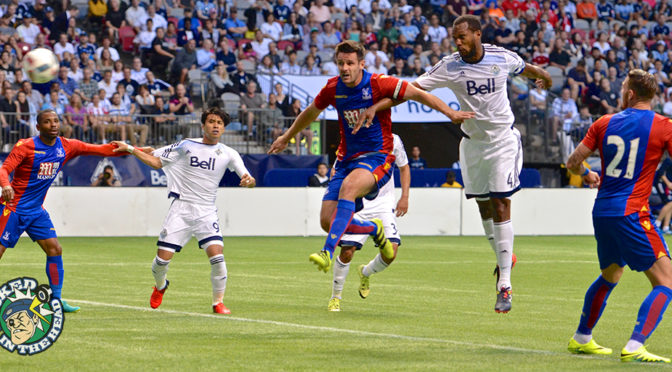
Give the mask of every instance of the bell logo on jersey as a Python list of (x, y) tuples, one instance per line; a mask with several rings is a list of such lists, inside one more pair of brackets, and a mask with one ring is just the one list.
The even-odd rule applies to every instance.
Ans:
[(190, 166), (195, 167), (197, 167), (208, 170), (215, 170), (215, 158), (210, 158), (209, 157), (207, 161), (199, 161), (198, 157), (194, 156), (190, 157)]
[(37, 176), (38, 179), (50, 179), (55, 177), (58, 172), (59, 167), (61, 162), (42, 162), (40, 166)]
[(360, 114), (364, 112), (365, 108), (359, 108), (361, 109), (347, 110), (343, 111), (343, 116), (348, 125), (349, 128), (353, 128), (357, 123)]
[(486, 84), (477, 85), (476, 81), (470, 80), (466, 80), (467, 91), (468, 95), (472, 96), (477, 94), (481, 94), (483, 95), (487, 94), (494, 93), (496, 89), (495, 84), (495, 78), (488, 78)]

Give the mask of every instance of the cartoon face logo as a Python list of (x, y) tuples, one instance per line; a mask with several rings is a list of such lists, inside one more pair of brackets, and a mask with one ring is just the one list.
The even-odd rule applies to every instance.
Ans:
[(57, 298), (52, 298), (50, 286), (44, 285), (39, 285), (35, 279), (29, 278), (16, 278), (0, 286), (0, 346), (11, 352), (16, 350), (19, 355), (33, 355), (48, 349), (61, 334), (64, 321), (61, 301)]

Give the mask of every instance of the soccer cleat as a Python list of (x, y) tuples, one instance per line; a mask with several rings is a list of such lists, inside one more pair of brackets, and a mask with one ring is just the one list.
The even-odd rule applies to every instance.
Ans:
[(358, 291), (361, 298), (366, 299), (368, 296), (370, 292), (369, 285), (369, 277), (368, 277), (363, 274), (363, 270), (365, 266), (363, 264), (358, 267), (358, 270), (360, 278), (360, 284), (359, 289)]
[(594, 354), (607, 355), (612, 354), (612, 349), (604, 347), (598, 344), (592, 338), (587, 344), (581, 344), (572, 337), (569, 342), (568, 347), (568, 351), (577, 354)]
[(158, 290), (156, 287), (153, 287), (153, 292), (150, 298), (150, 304), (151, 308), (155, 309), (159, 307), (160, 306), (162, 302), (163, 296), (169, 285), (169, 281), (167, 279), (166, 282), (165, 286), (162, 290)]
[(328, 307), (328, 311), (334, 312), (338, 312), (341, 311), (340, 306), (340, 299), (334, 297), (329, 300)]
[(497, 293), (497, 299), (495, 307), (495, 312), (500, 313), (507, 313), (511, 310), (511, 306), (512, 294), (511, 288), (507, 287), (502, 287)]
[(375, 218), (370, 221), (376, 225), (376, 232), (373, 238), (375, 246), (379, 248), (382, 256), (388, 259), (392, 259), (394, 256), (394, 249), (391, 242), (386, 238), (382, 221), (377, 218)]
[(65, 300), (61, 300), (63, 311), (67, 313), (75, 313), (79, 311), (81, 307), (77, 306), (72, 306), (68, 304)]
[(671, 362), (669, 358), (662, 357), (648, 352), (645, 347), (646, 346), (642, 346), (634, 352), (629, 352), (624, 348), (621, 353), (621, 362), (633, 362), (656, 363), (669, 363)]
[(318, 269), (325, 272), (325, 273), (329, 271), (333, 262), (330, 254), (325, 250), (319, 251), (321, 252), (311, 254), (309, 257), (310, 261), (317, 265)]
[(229, 315), (227, 314), (231, 314), (231, 312), (223, 303), (219, 303), (215, 305), (213, 305), (213, 312), (215, 313)]
[[(499, 282), (500, 272), (499, 265), (496, 265), (496, 267), (493, 273), (494, 276), (496, 276), (496, 288)], [(517, 263), (517, 258), (514, 252), (512, 255), (512, 263), (511, 267), (512, 269), (514, 268), (516, 263)]]

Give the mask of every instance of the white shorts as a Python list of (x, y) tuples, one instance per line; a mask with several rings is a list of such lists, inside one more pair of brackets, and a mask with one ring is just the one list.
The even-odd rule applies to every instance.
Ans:
[(201, 205), (182, 201), (176, 198), (172, 203), (163, 224), (162, 230), (158, 239), (157, 246), (161, 249), (177, 252), (193, 237), (197, 238), (200, 249), (205, 249), (212, 245), (223, 245), (223, 240), (218, 220), (217, 209), (214, 205)]
[[(386, 237), (393, 243), (401, 244), (400, 236), (397, 228), (395, 215), (393, 211), (387, 212), (366, 213), (366, 210), (359, 213), (356, 213), (354, 217), (364, 220), (369, 220), (375, 218), (381, 219), (384, 227)], [(359, 251), (370, 235), (365, 234), (344, 234), (339, 242), (339, 246), (354, 246)]]
[(489, 197), (504, 198), (510, 196), (520, 189), (520, 183), (519, 176), (522, 169), (523, 157), (519, 130), (512, 128), (510, 136), (493, 143), (472, 140), (464, 137), (460, 143), (460, 164), (466, 197)]

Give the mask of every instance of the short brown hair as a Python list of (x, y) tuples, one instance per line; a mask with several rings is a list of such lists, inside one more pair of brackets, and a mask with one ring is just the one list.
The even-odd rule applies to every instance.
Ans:
[(364, 54), (365, 50), (362, 44), (358, 42), (351, 40), (347, 40), (338, 44), (335, 49), (335, 54), (338, 55), (338, 53), (357, 53), (357, 60), (364, 60)]
[(206, 122), (208, 116), (210, 115), (214, 115), (219, 116), (222, 121), (223, 121), (225, 126), (229, 124), (230, 122), (230, 118), (229, 114), (219, 107), (215, 106), (209, 108), (202, 113), (201, 119), (201, 123), (203, 126)]
[(476, 31), (481, 31), (481, 24), (480, 20), (477, 16), (468, 14), (466, 15), (459, 16), (453, 23), (453, 28), (462, 23), (467, 23), (468, 27), (469, 30), (473, 32)]
[(634, 69), (628, 72), (627, 80), (628, 84), (627, 89), (632, 90), (635, 94), (637, 100), (648, 101), (653, 98), (658, 89), (658, 84), (655, 77), (651, 74), (641, 69)]
[[(37, 124), (41, 124), (43, 118), (45, 114), (49, 113), (53, 113), (57, 115), (58, 117), (58, 115), (54, 109), (52, 109), (48, 108), (41, 111), (37, 114)], [(59, 119), (60, 121), (60, 118)]]

